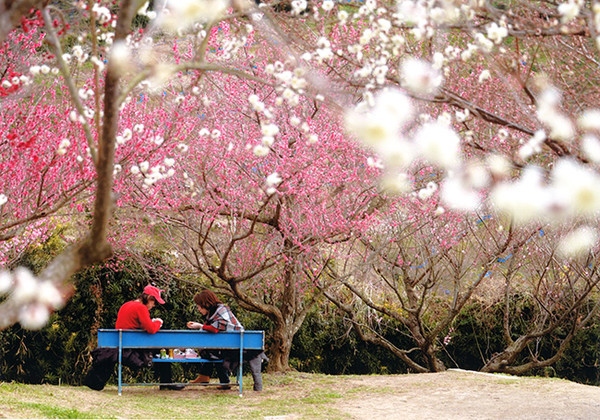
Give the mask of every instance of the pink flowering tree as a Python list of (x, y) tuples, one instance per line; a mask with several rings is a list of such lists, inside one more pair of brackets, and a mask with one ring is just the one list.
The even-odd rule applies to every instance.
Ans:
[(288, 371), (292, 340), (308, 312), (321, 297), (315, 283), (323, 281), (323, 268), (329, 262), (347, 257), (339, 251), (354, 233), (370, 225), (379, 197), (374, 179), (379, 171), (367, 164), (367, 156), (353, 143), (347, 140), (335, 118), (317, 102), (301, 99), (293, 107), (275, 108), (278, 99), (272, 88), (233, 76), (205, 75), (203, 92), (210, 100), (209, 104), (201, 97), (190, 95), (181, 100), (181, 112), (188, 115), (201, 107), (202, 113), (191, 126), (181, 127), (180, 142), (172, 154), (178, 158), (172, 162), (173, 176), (149, 186), (147, 172), (138, 171), (138, 182), (129, 185), (131, 192), (121, 204), (122, 211), (141, 214), (129, 228), (137, 233), (135, 241), (143, 234), (168, 244), (179, 256), (181, 269), (195, 272), (202, 284), (234, 297), (243, 308), (265, 315), (273, 324), (270, 370)]

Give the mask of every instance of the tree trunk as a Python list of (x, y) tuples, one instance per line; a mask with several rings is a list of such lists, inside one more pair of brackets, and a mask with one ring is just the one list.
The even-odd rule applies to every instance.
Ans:
[(289, 363), (289, 358), (294, 334), (285, 327), (285, 323), (281, 322), (275, 324), (275, 329), (273, 333), (273, 344), (271, 348), (269, 348), (269, 362), (267, 368), (268, 372), (283, 372), (291, 370)]

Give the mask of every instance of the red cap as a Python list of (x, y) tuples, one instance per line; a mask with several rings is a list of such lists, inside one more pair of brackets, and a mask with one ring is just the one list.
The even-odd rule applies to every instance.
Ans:
[(161, 298), (160, 293), (165, 291), (163, 290), (151, 285), (148, 285), (144, 288), (143, 293), (144, 293), (155, 298), (158, 303), (163, 304), (166, 302)]

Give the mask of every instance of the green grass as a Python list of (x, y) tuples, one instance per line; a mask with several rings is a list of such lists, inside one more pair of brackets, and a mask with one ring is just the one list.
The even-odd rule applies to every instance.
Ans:
[(33, 413), (32, 417), (39, 417), (51, 419), (84, 419), (107, 418), (113, 419), (117, 417), (110, 417), (96, 416), (95, 414), (88, 412), (82, 412), (76, 409), (64, 408), (53, 405), (49, 405), (41, 403), (15, 402), (14, 404), (15, 408), (28, 412)]

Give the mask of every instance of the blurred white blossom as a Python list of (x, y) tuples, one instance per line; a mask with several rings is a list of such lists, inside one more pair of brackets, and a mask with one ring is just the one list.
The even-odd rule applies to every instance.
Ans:
[(425, 61), (413, 58), (410, 58), (403, 61), (400, 70), (402, 82), (404, 87), (417, 94), (433, 94), (441, 86), (443, 79), (441, 74), (429, 63)]
[(529, 166), (524, 169), (522, 173), (521, 178), (514, 181), (507, 181), (499, 183), (492, 191), (490, 195), (490, 201), (498, 211), (505, 213), (512, 217), (516, 224), (522, 224), (537, 220), (543, 217), (547, 212), (553, 202), (549, 189), (544, 185), (543, 178), (543, 174), (540, 168)]
[(563, 158), (556, 163), (552, 171), (552, 187), (555, 189), (557, 198), (560, 199), (560, 205), (566, 207), (569, 212), (574, 215), (595, 216), (600, 210), (600, 177), (596, 172), (572, 159), (567, 158)]
[(587, 253), (597, 244), (599, 237), (597, 230), (587, 226), (583, 226), (571, 232), (564, 238), (560, 242), (557, 251), (562, 257), (576, 257)]
[(20, 308), (19, 314), (19, 322), (23, 328), (32, 330), (36, 330), (42, 328), (47, 322), (49, 318), (50, 312), (48, 308), (44, 304), (40, 303), (31, 303)]
[(200, 1), (194, 0), (167, 0), (165, 9), (161, 10), (157, 21), (159, 26), (175, 31), (186, 28), (199, 21), (203, 22), (216, 20), (223, 15), (230, 3), (225, 0), (204, 0)]
[(581, 147), (584, 154), (589, 160), (596, 164), (600, 164), (600, 140), (596, 136), (592, 135), (587, 135), (582, 138), (582, 142)]
[(11, 275), (9, 271), (7, 270), (0, 270), (0, 295), (6, 294), (12, 287), (13, 284), (13, 280)]
[(588, 109), (582, 113), (578, 120), (578, 124), (582, 129), (587, 131), (596, 130), (600, 130), (600, 109)]
[(563, 3), (558, 6), (558, 11), (561, 16), (561, 23), (565, 24), (571, 21), (578, 16), (580, 10), (580, 6), (575, 0), (571, 0), (566, 3)]
[(461, 160), (461, 154), (460, 139), (457, 133), (449, 126), (441, 122), (425, 123), (415, 134), (414, 141), (421, 156), (434, 164), (446, 169), (450, 169), (459, 165)]

